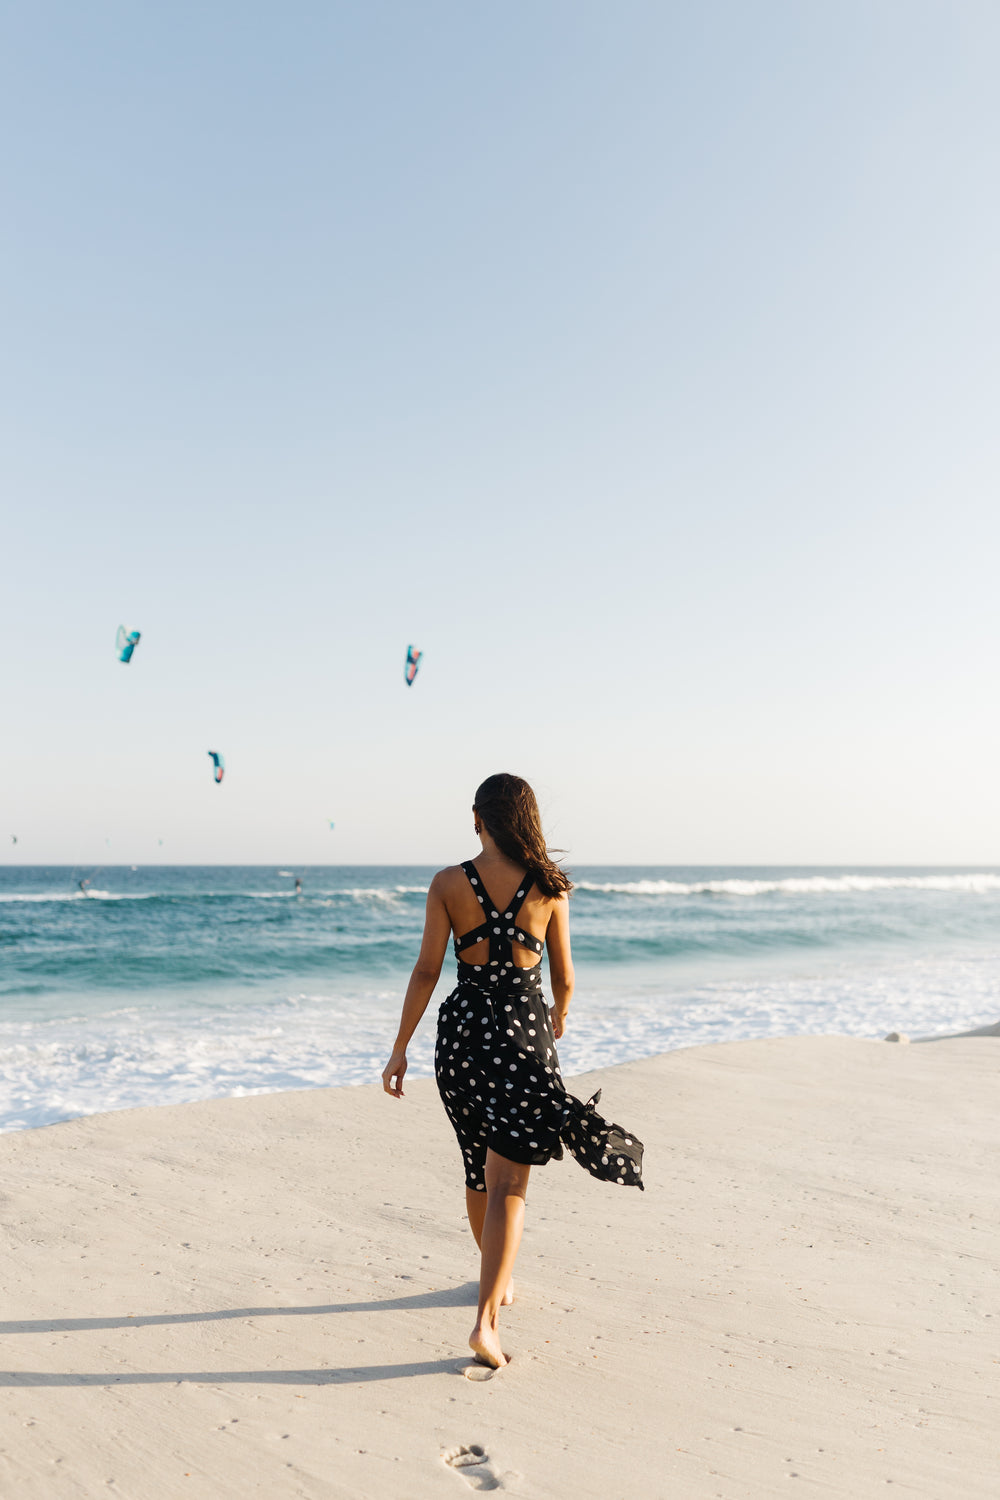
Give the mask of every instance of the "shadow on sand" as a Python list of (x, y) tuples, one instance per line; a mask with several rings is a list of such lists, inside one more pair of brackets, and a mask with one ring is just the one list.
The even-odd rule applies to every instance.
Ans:
[(476, 1306), (478, 1301), (478, 1283), (469, 1282), (458, 1287), (382, 1300), (300, 1306), (252, 1307), (183, 1313), (143, 1314), (99, 1318), (70, 1318), (0, 1321), (0, 1336), (24, 1333), (70, 1332), (185, 1324), (218, 1320), (247, 1319), (274, 1316), (286, 1317), (388, 1311), (401, 1311), (454, 1306)]
[(378, 1365), (332, 1368), (231, 1371), (138, 1372), (119, 1374), (96, 1372), (0, 1372), (0, 1387), (101, 1387), (158, 1384), (166, 1385), (199, 1384), (214, 1386), (222, 1384), (251, 1383), (301, 1385), (357, 1384), (392, 1379), (457, 1372), (456, 1357), (392, 1365)]
[[(306, 1385), (352, 1384), (455, 1372), (455, 1357), (398, 1364), (293, 1369), (106, 1373), (86, 1372), (0, 1371), (0, 1387), (101, 1387), (151, 1384), (176, 1385), (184, 1383), (212, 1385), (242, 1383)], [(326, 1315), (341, 1313), (395, 1312), (430, 1308), (476, 1306), (479, 1284), (472, 1281), (457, 1287), (381, 1300), (314, 1305), (231, 1308), (199, 1312), (87, 1318), (62, 1318), (0, 1322), (0, 1333), (10, 1335), (21, 1333), (65, 1333), (188, 1324), (219, 1320)]]

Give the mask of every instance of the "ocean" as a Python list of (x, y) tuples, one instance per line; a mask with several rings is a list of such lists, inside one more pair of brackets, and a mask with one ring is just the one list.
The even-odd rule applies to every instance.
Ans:
[[(28, 867), (0, 866), (0, 1130), (32, 1128), (96, 1111), (283, 1090), (376, 1082), (388, 1055), (408, 974), (417, 952), (430, 867)], [(575, 867), (571, 917), (578, 987), (559, 1057), (566, 1074), (690, 1045), (785, 1034), (836, 1033), (875, 1038), (895, 1029), (916, 1036), (959, 1031), (1000, 1019), (1000, 871), (993, 869)], [(452, 985), (455, 963), (449, 951), (437, 992), (409, 1050), (411, 1076), (431, 1075), (435, 1010)]]

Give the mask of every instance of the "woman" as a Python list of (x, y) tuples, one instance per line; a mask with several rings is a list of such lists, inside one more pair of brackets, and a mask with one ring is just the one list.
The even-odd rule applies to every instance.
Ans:
[[(457, 987), (441, 1005), (434, 1065), (440, 1094), (465, 1158), (467, 1216), (481, 1254), (479, 1314), (469, 1342), (478, 1360), (496, 1369), (507, 1363), (499, 1339), (499, 1309), (513, 1302), (512, 1273), (523, 1227), (524, 1203), (530, 1167), (562, 1156), (562, 1140), (593, 1175), (641, 1186), (641, 1144), (565, 1093), (554, 1043), (563, 1033), (574, 984), (568, 925), (569, 876), (548, 857), (534, 793), (523, 779), (503, 772), (484, 781), (475, 794), (472, 818), (483, 848), (474, 860), (437, 872), (430, 885), (422, 946), (409, 983), (393, 1053), (382, 1075), (385, 1092), (400, 1098), (407, 1065), (406, 1050), (438, 980), (449, 936), (453, 933), (459, 973)], [(543, 946), (548, 953), (553, 1005), (550, 1015), (539, 983)]]

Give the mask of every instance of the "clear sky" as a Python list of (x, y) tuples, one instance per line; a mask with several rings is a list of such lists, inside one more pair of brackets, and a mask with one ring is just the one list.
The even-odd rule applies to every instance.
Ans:
[[(175, 0), (169, 5), (41, 0), (5, 8), (0, 20), (2, 541), (1, 858), (31, 862), (446, 862), (471, 852), (470, 795), (484, 774), (509, 768), (536, 784), (553, 841), (586, 862), (1000, 863), (1000, 712), (998, 708), (1000, 405), (1000, 6), (963, 0), (513, 0), (501, 6), (402, 0)], [(112, 651), (119, 622), (143, 632), (130, 667)], [(407, 642), (426, 652), (416, 686), (403, 684)], [(227, 755), (225, 783), (212, 783), (207, 748)]]

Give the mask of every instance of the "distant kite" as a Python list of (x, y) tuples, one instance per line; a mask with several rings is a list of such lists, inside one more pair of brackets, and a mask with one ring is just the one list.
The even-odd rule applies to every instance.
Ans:
[(335, 827), (335, 821), (331, 820), (329, 822), (329, 829), (332, 831)]
[(120, 661), (127, 664), (131, 661), (135, 648), (141, 637), (141, 633), (136, 630), (127, 633), (124, 626), (119, 626), (116, 638), (116, 649)]
[[(16, 845), (18, 841), (17, 835), (11, 835), (12, 844)], [(333, 826), (331, 823), (331, 827)]]
[(407, 685), (412, 685), (415, 680), (419, 668), (419, 664), (423, 653), (412, 645), (408, 646), (405, 672)]
[(222, 782), (225, 768), (223, 756), (218, 752), (209, 750), (207, 753), (213, 761), (214, 767), (214, 780), (217, 784)]

